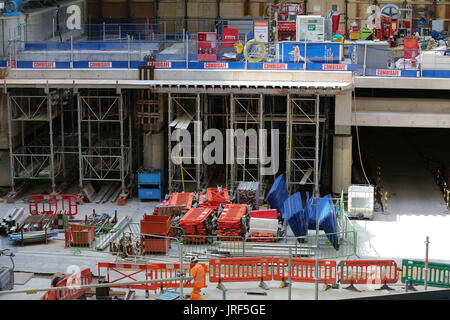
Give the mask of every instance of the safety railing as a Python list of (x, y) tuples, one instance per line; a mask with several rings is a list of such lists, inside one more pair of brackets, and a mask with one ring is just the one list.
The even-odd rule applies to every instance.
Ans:
[[(422, 49), (422, 42), (416, 47), (390, 48), (387, 43), (366, 41), (350, 43), (328, 41), (324, 42), (290, 41), (270, 42), (264, 43), (255, 39), (251, 39), (244, 33), (234, 35), (235, 40), (222, 39), (220, 33), (212, 40), (193, 34), (170, 35), (158, 33), (160, 28), (149, 23), (140, 25), (84, 25), (81, 30), (84, 36), (75, 36), (68, 31), (66, 39), (52, 35), (45, 39), (30, 37), (23, 37), (20, 32), (10, 40), (9, 50), (0, 62), (0, 67), (43, 69), (91, 69), (106, 68), (135, 69), (142, 65), (153, 65), (157, 68), (168, 69), (194, 69), (283, 70), (340, 71), (348, 71), (360, 76), (406, 77), (450, 77), (449, 57), (450, 51), (442, 47), (426, 50)], [(89, 36), (94, 27), (101, 35)], [(148, 56), (153, 56), (153, 61), (148, 61)]]
[(428, 262), (428, 270), (427, 270), (425, 261), (404, 259), (402, 261), (402, 268), (401, 283), (407, 283), (412, 286), (415, 285), (425, 285), (425, 278), (427, 281), (427, 285), (430, 286), (445, 288), (450, 288), (450, 264), (439, 263), (433, 262)]

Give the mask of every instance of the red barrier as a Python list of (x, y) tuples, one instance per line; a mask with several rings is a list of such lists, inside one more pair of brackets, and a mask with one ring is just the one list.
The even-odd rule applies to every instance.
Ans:
[[(311, 283), (316, 281), (314, 279), (315, 275), (315, 267), (316, 263), (315, 259), (311, 259), (291, 258), (292, 273), (291, 278), (293, 282), (306, 282)], [(337, 272), (336, 261), (328, 260), (319, 260), (319, 283), (335, 284), (337, 280)], [(288, 280), (289, 274), (289, 258), (273, 258), (273, 280), (285, 281)]]
[(74, 286), (74, 289), (64, 289), (56, 291), (48, 291), (42, 296), (40, 300), (74, 300), (83, 296), (86, 291), (90, 291), (90, 289), (85, 289), (75, 288), (79, 285), (87, 285), (92, 283), (92, 274), (91, 269), (87, 268), (83, 270), (78, 274), (75, 274), (67, 276), (62, 280), (57, 283), (56, 287)]
[(213, 259), (209, 259), (209, 282), (233, 282), (256, 281), (264, 280), (268, 281), (272, 280), (272, 257), (258, 257), (256, 258), (235, 258)]
[(31, 195), (28, 197), (29, 207), (29, 212), (31, 215), (44, 214), (48, 215), (60, 213), (72, 216), (78, 214), (78, 197), (74, 195)]
[(343, 284), (368, 284), (381, 283), (379, 284), (396, 283), (398, 280), (398, 268), (396, 262), (393, 260), (347, 260), (339, 262), (339, 281)]
[[(149, 274), (151, 270), (151, 264), (134, 264), (118, 263), (98, 262), (98, 270), (99, 278), (101, 275), (101, 269), (106, 268), (107, 275), (105, 280), (109, 283), (114, 283), (123, 280), (123, 282), (128, 281), (137, 281), (150, 280)], [(157, 285), (150, 283), (146, 283), (142, 284), (139, 284), (123, 286), (118, 285), (111, 287), (118, 288), (126, 288), (142, 290), (155, 290), (159, 287)], [(139, 275), (141, 279), (137, 279), (136, 275)]]
[[(180, 264), (175, 264), (155, 263), (151, 265), (150, 271), (148, 275), (150, 279), (163, 279), (174, 278), (178, 276), (178, 272), (180, 269)], [(155, 286), (159, 288), (161, 287), (168, 288), (180, 288), (180, 281), (165, 281), (160, 283), (155, 283)], [(191, 264), (183, 264), (183, 272), (185, 276), (189, 276), (190, 272)], [(182, 287), (189, 288), (193, 288), (193, 280), (188, 283), (184, 283)], [(208, 267), (204, 264), (200, 264), (205, 268), (205, 274), (207, 274)], [(206, 282), (206, 277), (202, 287), (207, 287)]]

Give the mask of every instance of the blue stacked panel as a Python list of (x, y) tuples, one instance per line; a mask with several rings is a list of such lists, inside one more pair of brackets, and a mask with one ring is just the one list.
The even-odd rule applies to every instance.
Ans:
[(278, 212), (282, 214), (284, 220), (283, 209), (284, 203), (288, 197), (288, 193), (284, 177), (284, 175), (280, 175), (275, 181), (272, 186), (265, 200), (269, 204), (272, 209), (276, 209), (277, 211)]

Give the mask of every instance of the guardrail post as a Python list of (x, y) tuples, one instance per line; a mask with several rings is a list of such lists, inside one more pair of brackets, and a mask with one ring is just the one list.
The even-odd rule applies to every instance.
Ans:
[(426, 240), (425, 242), (426, 246), (425, 261), (425, 272), (424, 287), (425, 291), (427, 291), (428, 281), (428, 253), (430, 240), (429, 242), (429, 236), (426, 236)]
[(73, 66), (73, 37), (71, 34), (70, 41), (71, 41), (70, 44), (71, 51), (70, 56), (70, 67), (72, 70)]
[(307, 45), (306, 38), (305, 36), (304, 47), (304, 56), (303, 69), (305, 72), (307, 65), (306, 67), (307, 61)]
[(291, 296), (292, 280), (292, 250), (293, 249), (289, 248), (289, 254), (288, 277), (288, 300), (291, 300)]
[(104, 41), (106, 37), (105, 22), (103, 22), (103, 39), (102, 40)]
[(247, 46), (247, 34), (245, 34), (244, 45), (244, 52), (245, 66), (245, 70), (247, 70), (248, 57)]
[(363, 76), (366, 76), (366, 67), (367, 51), (367, 44), (365, 44), (364, 49), (364, 59), (363, 72)]
[(179, 252), (180, 266), (179, 271), (180, 275), (180, 300), (184, 300), (183, 285), (184, 285), (183, 281), (184, 281), (183, 260), (183, 246), (182, 242), (179, 242)]
[(128, 69), (130, 69), (130, 36), (128, 33), (127, 37), (128, 47)]

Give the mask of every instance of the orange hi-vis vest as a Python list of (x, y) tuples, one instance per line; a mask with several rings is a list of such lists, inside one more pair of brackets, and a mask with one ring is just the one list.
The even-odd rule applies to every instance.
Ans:
[(206, 277), (206, 272), (204, 267), (203, 266), (203, 265), (197, 263), (194, 267), (191, 268), (190, 272), (190, 276), (194, 277), (193, 284), (194, 284), (194, 288), (200, 288), (205, 287)]

